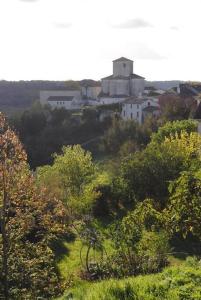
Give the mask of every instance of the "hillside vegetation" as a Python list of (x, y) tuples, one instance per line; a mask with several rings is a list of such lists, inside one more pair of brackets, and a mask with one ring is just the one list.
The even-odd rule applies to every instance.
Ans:
[(88, 283), (80, 285), (80, 286), (69, 291), (60, 299), (65, 300), (69, 299), (80, 300), (152, 300), (162, 300), (160, 299), (169, 300), (196, 300), (201, 299), (201, 267), (196, 267), (183, 265), (179, 267), (173, 267), (165, 269), (162, 273), (151, 275), (132, 277), (121, 280), (117, 280), (111, 279), (89, 285)]
[[(171, 115), (170, 105), (162, 114), (160, 119), (148, 118), (144, 124), (140, 125), (132, 121), (123, 122), (117, 114), (103, 122), (98, 119), (102, 108), (83, 111), (78, 122), (70, 112), (63, 110), (51, 110), (37, 105), (20, 116), (9, 120), (13, 128), (17, 128), (28, 152), (28, 158), (32, 168), (27, 164), (27, 155), (15, 131), (11, 129), (3, 115), (0, 113), (0, 189), (0, 222), (0, 298), (7, 300), (12, 299), (55, 299), (63, 295), (63, 299), (132, 299), (161, 299), (196, 300), (201, 299), (200, 295), (201, 269), (200, 265), (201, 247), (201, 137), (197, 132), (197, 122), (191, 119), (171, 120), (186, 116), (187, 112), (180, 103)], [(82, 139), (96, 136), (99, 131), (102, 136), (97, 138), (92, 152), (85, 146), (80, 145)], [(42, 154), (44, 160), (38, 161)]]

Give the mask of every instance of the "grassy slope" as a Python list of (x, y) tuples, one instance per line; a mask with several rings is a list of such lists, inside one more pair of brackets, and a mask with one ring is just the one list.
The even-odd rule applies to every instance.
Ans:
[[(74, 240), (76, 241), (68, 242), (64, 242), (62, 243), (62, 247), (59, 245), (61, 253), (59, 253), (56, 250), (57, 254), (57, 265), (60, 273), (63, 278), (68, 280), (71, 279), (73, 280), (75, 284), (80, 281), (79, 277), (81, 269), (82, 269), (82, 264), (80, 258), (80, 251), (82, 247), (82, 242), (78, 239)], [(109, 241), (107, 239), (104, 244), (105, 250), (106, 248), (108, 254), (112, 252), (113, 250), (111, 245)], [(86, 247), (83, 247), (82, 253), (83, 263), (84, 265), (84, 258), (86, 254)], [(98, 258), (98, 254), (96, 252), (96, 259)], [(63, 250), (61, 252), (61, 247)]]
[[(75, 241), (63, 243), (63, 249), (58, 257), (58, 267), (63, 278), (64, 278), (72, 283), (72, 289), (68, 290), (59, 300), (65, 300), (69, 299), (78, 300), (133, 300), (163, 300), (201, 300), (201, 269), (199, 266), (195, 267), (189, 267), (181, 260), (177, 258), (171, 257), (170, 258), (171, 267), (167, 268), (161, 273), (153, 275), (149, 275), (134, 277), (130, 277), (126, 279), (118, 280), (114, 279), (106, 280), (95, 283), (82, 281), (79, 277), (82, 266), (80, 259), (80, 251), (82, 244), (80, 240), (76, 239)], [(105, 246), (110, 253), (112, 250), (110, 243), (107, 240)], [(86, 250), (85, 248), (83, 252), (83, 257)]]
[(65, 300), (69, 299), (78, 300), (155, 300), (201, 300), (201, 268), (190, 267), (182, 265), (179, 267), (172, 267), (166, 268), (163, 272), (158, 274), (134, 277), (130, 277), (126, 279), (119, 280), (111, 279), (96, 283), (84, 283), (67, 292), (60, 300)]
[[(170, 267), (164, 270), (164, 272), (158, 274), (134, 277), (130, 277), (127, 279), (118, 280), (114, 279), (104, 281), (96, 283), (84, 281), (80, 279), (80, 274), (82, 267), (80, 259), (80, 250), (82, 246), (81, 242), (78, 238), (70, 242), (63, 242), (62, 245), (58, 245), (57, 258), (58, 256), (57, 264), (63, 278), (67, 280), (72, 287), (60, 300), (70, 299), (77, 300), (131, 300), (129, 299), (142, 300), (163, 299), (168, 300), (201, 300), (201, 268), (192, 267), (188, 267), (182, 258), (171, 256), (169, 257)], [(112, 252), (113, 249), (109, 240), (107, 240), (104, 245), (108, 254)], [(106, 224), (99, 224), (102, 231), (108, 230)], [(86, 247), (83, 250), (83, 259), (86, 253)]]

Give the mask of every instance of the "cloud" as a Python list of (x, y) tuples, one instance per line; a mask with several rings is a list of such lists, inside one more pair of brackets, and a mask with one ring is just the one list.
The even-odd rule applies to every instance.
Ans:
[(19, 0), (19, 1), (27, 3), (33, 3), (38, 1), (40, 0)]
[(132, 19), (116, 25), (113, 25), (114, 28), (127, 29), (136, 29), (149, 27), (153, 27), (153, 25), (146, 21), (142, 19), (138, 18), (134, 19)]
[(53, 25), (55, 28), (60, 29), (66, 29), (71, 27), (72, 25), (72, 23), (66, 22), (54, 22)]
[(179, 30), (179, 27), (175, 26), (171, 26), (170, 29), (173, 30)]

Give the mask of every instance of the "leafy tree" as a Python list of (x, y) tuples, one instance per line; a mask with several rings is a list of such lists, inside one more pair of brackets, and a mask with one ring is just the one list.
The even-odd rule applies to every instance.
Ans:
[(152, 141), (155, 142), (160, 143), (164, 141), (166, 137), (175, 136), (173, 135), (178, 134), (180, 135), (182, 131), (184, 131), (188, 133), (197, 131), (197, 125), (198, 127), (197, 121), (189, 119), (191, 120), (186, 120), (169, 122), (165, 123), (166, 124), (160, 127), (159, 127), (158, 131), (152, 135)]
[(170, 196), (168, 206), (166, 211), (168, 228), (172, 233), (178, 232), (185, 237), (191, 233), (201, 239), (201, 174), (200, 170), (198, 171), (186, 171), (182, 173), (180, 177), (171, 183), (169, 188)]
[(98, 111), (96, 109), (92, 108), (87, 108), (89, 109), (83, 109), (82, 117), (82, 121), (91, 124), (91, 126), (98, 121)]
[(196, 101), (192, 98), (183, 98), (177, 95), (171, 94), (164, 94), (159, 97), (159, 101), (161, 110), (161, 118), (165, 121), (171, 121), (187, 119), (191, 116), (194, 111), (196, 106)]
[(167, 138), (161, 143), (151, 142), (143, 152), (138, 152), (125, 159), (122, 164), (121, 171), (122, 176), (126, 183), (128, 188), (128, 194), (135, 198), (137, 200), (143, 200), (148, 197), (150, 197), (158, 201), (163, 207), (166, 203), (169, 192), (168, 191), (169, 182), (176, 179), (182, 171), (188, 170), (190, 168), (197, 168), (200, 166), (199, 153), (201, 145), (201, 138), (199, 134), (193, 132), (189, 134), (183, 131), (180, 135), (176, 134)]
[(154, 203), (151, 199), (147, 199), (142, 203), (138, 204), (134, 210), (130, 212), (120, 221), (114, 224), (110, 228), (111, 240), (114, 246), (115, 252), (108, 257), (105, 264), (99, 266), (99, 273), (102, 278), (104, 273), (106, 277), (110, 276), (120, 277), (124, 276), (155, 272), (158, 271), (167, 264), (167, 254), (170, 248), (169, 247), (168, 238), (164, 231), (161, 231), (162, 215), (154, 207)]
[(61, 289), (59, 277), (54, 262), (54, 255), (49, 246), (52, 239), (56, 239), (57, 234), (63, 233), (64, 227), (65, 211), (62, 203), (54, 198), (48, 198), (46, 192), (38, 190), (35, 186), (33, 177), (28, 168), (26, 160), (26, 155), (18, 139), (13, 131), (8, 127), (2, 114), (0, 114), (0, 215), (0, 263), (1, 273), (0, 288), (3, 299), (37, 299), (39, 296), (48, 299), (55, 295), (59, 294)]
[(137, 144), (139, 131), (138, 130), (139, 125), (133, 121), (124, 121), (114, 118), (112, 124), (112, 125), (105, 134), (103, 140), (104, 145), (106, 152), (110, 153), (117, 154), (121, 147), (123, 143), (130, 140), (130, 141), (134, 140)]
[(70, 145), (81, 144), (88, 150), (92, 151), (94, 155), (99, 155), (99, 138), (103, 135), (105, 130), (110, 126), (110, 121), (105, 119), (102, 123), (98, 119), (98, 113), (89, 108), (84, 110), (83, 114), (83, 118), (79, 115), (62, 108), (60, 109), (50, 109), (50, 107), (42, 107), (39, 105), (35, 105), (35, 106), (21, 114), (10, 118), (10, 123), (14, 129), (18, 132), (27, 153), (29, 163), (32, 169), (34, 169), (39, 166), (53, 163), (53, 159), (52, 154), (56, 152), (59, 153), (64, 145)]
[(94, 198), (96, 194), (94, 190), (92, 182), (94, 178), (95, 174), (95, 167), (92, 161), (91, 154), (82, 149), (80, 145), (75, 145), (73, 146), (63, 147), (63, 154), (59, 155), (55, 154), (54, 159), (53, 167), (47, 166), (39, 168), (37, 172), (38, 176), (38, 181), (43, 185), (44, 185), (54, 193), (56, 193), (66, 204), (71, 213), (79, 212), (89, 208), (91, 202)]
[(34, 135), (38, 134), (43, 130), (46, 125), (46, 117), (42, 111), (26, 111), (22, 114), (21, 121), (21, 127), (20, 129), (22, 132), (23, 130), (25, 135)]

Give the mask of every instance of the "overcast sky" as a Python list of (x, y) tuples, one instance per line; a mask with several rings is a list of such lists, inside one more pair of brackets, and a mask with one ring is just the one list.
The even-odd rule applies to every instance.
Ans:
[(122, 56), (134, 60), (134, 72), (145, 77), (149, 80), (170, 80), (174, 79), (189, 80), (201, 80), (201, 0), (0, 0), (0, 79), (13, 80), (29, 80), (33, 79), (66, 80), (70, 79), (77, 80), (85, 78), (99, 79), (112, 74), (112, 60)]

